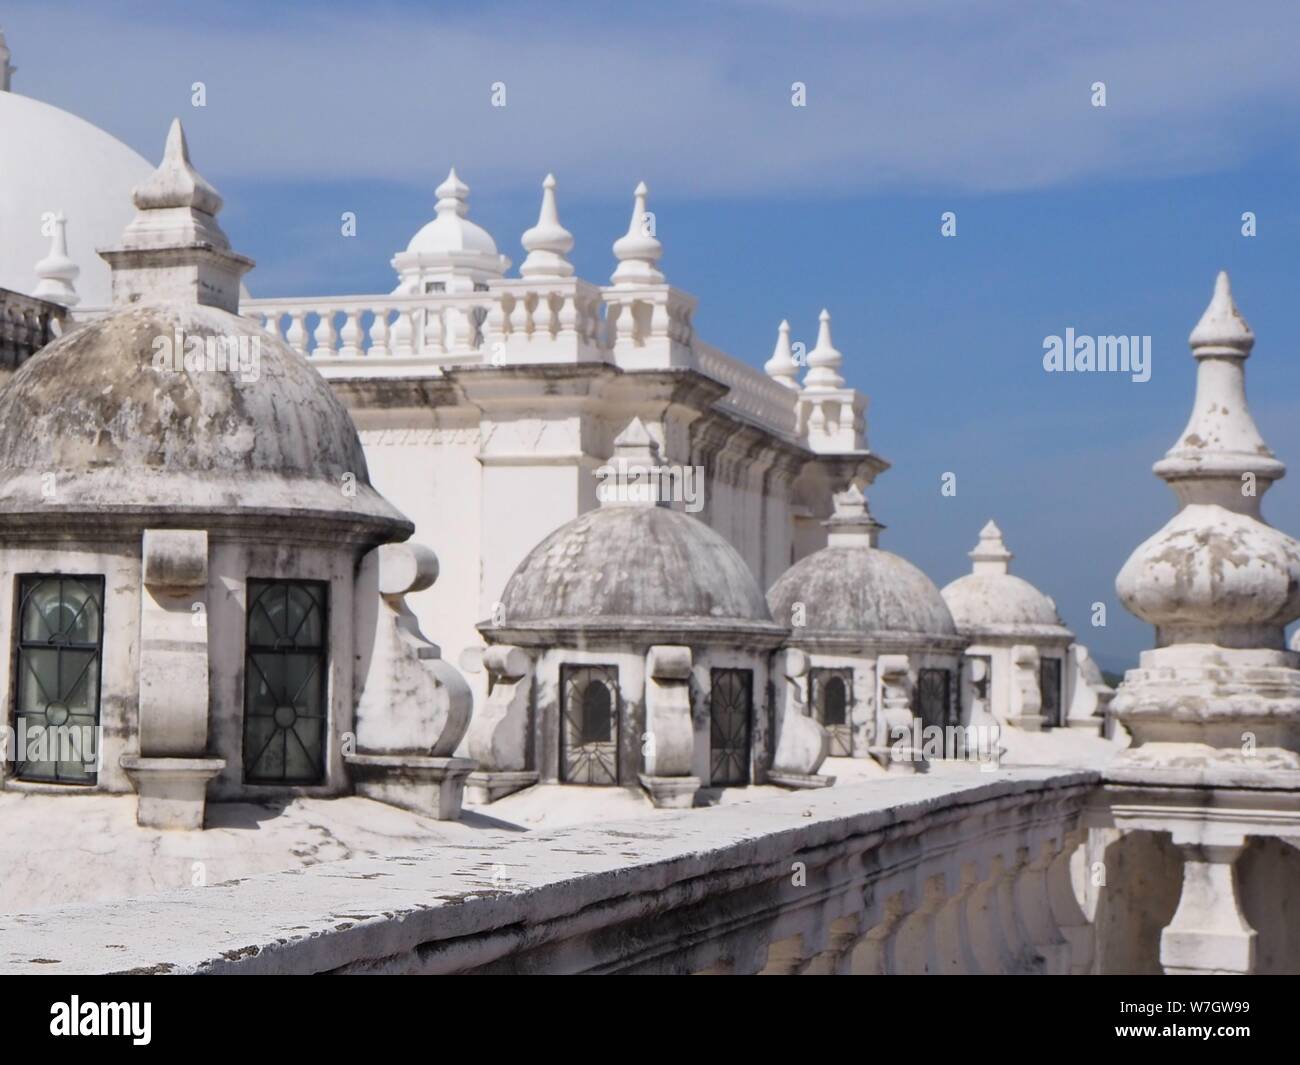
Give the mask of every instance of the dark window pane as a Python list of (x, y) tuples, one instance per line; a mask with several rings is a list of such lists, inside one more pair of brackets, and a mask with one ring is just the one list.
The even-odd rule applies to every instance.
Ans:
[(247, 649), (245, 662), (244, 757), (245, 779), (251, 783), (309, 784), (322, 782), (325, 776), (326, 708), (326, 590), (320, 582), (248, 581)]
[(561, 670), (562, 703), (561, 708), (560, 764), (561, 777), (567, 783), (591, 785), (613, 785), (619, 782), (618, 751), (618, 676), (616, 666), (590, 666), (562, 665)]
[(103, 578), (59, 575), (23, 575), (18, 582), (20, 613), (14, 660), (15, 680), (14, 725), (17, 730), (16, 775), (19, 779), (71, 783), (95, 783), (99, 735)]

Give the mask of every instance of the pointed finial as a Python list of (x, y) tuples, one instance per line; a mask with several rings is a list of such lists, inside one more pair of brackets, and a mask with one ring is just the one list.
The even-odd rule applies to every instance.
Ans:
[(804, 381), (804, 387), (836, 389), (844, 386), (844, 380), (837, 371), (842, 364), (842, 354), (833, 346), (830, 327), (831, 317), (827, 309), (822, 309), (819, 318), (819, 328), (816, 346), (808, 355), (807, 361), (809, 369)]
[(161, 164), (132, 194), (138, 212), (124, 231), (121, 246), (100, 251), (113, 270), (113, 304), (133, 303), (143, 299), (202, 304), (237, 313), (239, 304), (239, 279), (254, 263), (233, 251), (215, 216), (222, 207), (222, 197), (192, 166), (185, 134), (178, 118), (171, 123)]
[(793, 357), (790, 339), (790, 327), (787, 320), (782, 320), (778, 328), (778, 339), (771, 358), (764, 365), (764, 369), (768, 376), (785, 386), (795, 390), (800, 388), (797, 376), (799, 367)]
[(0, 91), (11, 91), (12, 76), (18, 69), (9, 63), (12, 54), (7, 45), (3, 28), (0, 28)]
[(1226, 271), (1220, 271), (1217, 276), (1213, 295), (1209, 304), (1189, 337), (1189, 343), (1196, 356), (1221, 355), (1247, 357), (1254, 344), (1254, 335), (1235, 303), (1232, 295), (1229, 277)]
[(468, 198), (470, 189), (458, 176), (453, 165), (445, 181), (436, 188), (435, 193), (438, 198), (436, 205), (436, 214), (441, 215), (450, 210), (463, 218), (468, 212)]
[(610, 280), (616, 285), (629, 285), (662, 284), (665, 279), (657, 264), (662, 255), (662, 245), (655, 235), (654, 217), (646, 208), (648, 189), (644, 182), (639, 182), (634, 193), (634, 205), (627, 232), (613, 244), (613, 251), (619, 262)]
[(874, 518), (870, 511), (867, 498), (856, 483), (852, 483), (845, 491), (833, 494), (832, 499), (834, 508), (833, 515), (825, 524), (828, 530), (828, 547), (877, 547), (880, 532), (886, 527)]
[(1154, 473), (1171, 484), (1183, 503), (1214, 503), (1231, 510), (1258, 516), (1260, 498), (1272, 483), (1285, 475), (1285, 466), (1266, 445), (1252, 417), (1246, 397), (1245, 362), (1256, 340), (1234, 300), (1227, 273), (1218, 273), (1212, 299), (1188, 339), (1197, 361), (1197, 390), (1190, 419), (1179, 440), (1154, 467)]
[(1002, 531), (991, 518), (980, 531), (978, 543), (968, 555), (973, 561), (972, 572), (976, 574), (1005, 574), (1009, 572), (1009, 563), (1014, 556), (1004, 544)]
[(66, 217), (60, 212), (53, 216), (53, 229), (49, 254), (35, 265), (35, 272), (39, 282), (32, 294), (36, 297), (68, 307), (76, 306), (81, 300), (72, 284), (79, 275), (79, 268), (68, 254), (66, 238)]
[(609, 464), (596, 471), (600, 482), (597, 490), (598, 498), (602, 506), (634, 504), (639, 505), (656, 505), (660, 503), (660, 487), (659, 446), (639, 416), (634, 418), (614, 440), (614, 453)]
[(554, 174), (548, 174), (543, 183), (543, 196), (537, 224), (524, 233), (520, 242), (529, 253), (520, 267), (520, 276), (527, 278), (566, 278), (574, 275), (574, 267), (565, 257), (574, 245), (574, 237), (560, 224), (555, 191), (557, 184)]
[(167, 137), (163, 159), (154, 173), (133, 191), (133, 202), (140, 212), (178, 208), (188, 208), (213, 218), (221, 209), (223, 202), (219, 193), (192, 167), (185, 133), (179, 118), (174, 118)]

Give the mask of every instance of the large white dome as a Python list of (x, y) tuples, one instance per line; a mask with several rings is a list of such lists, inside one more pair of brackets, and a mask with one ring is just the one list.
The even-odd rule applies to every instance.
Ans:
[(111, 297), (110, 269), (96, 253), (98, 248), (116, 246), (134, 214), (131, 191), (148, 177), (154, 168), (132, 149), (85, 120), (45, 103), (7, 91), (0, 91), (0, 242), (0, 287), (29, 295), (36, 286), (35, 264), (50, 252), (51, 236), (42, 233), (42, 218), (48, 212), (62, 212), (67, 218), (68, 252), (81, 271), (75, 283), (81, 307), (107, 306)]

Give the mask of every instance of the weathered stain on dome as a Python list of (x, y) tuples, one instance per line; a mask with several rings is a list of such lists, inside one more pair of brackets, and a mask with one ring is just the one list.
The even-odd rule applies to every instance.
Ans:
[(720, 534), (687, 514), (656, 506), (607, 506), (584, 514), (548, 536), (523, 560), (507, 584), (501, 600), (505, 625), (626, 618), (653, 623), (655, 619), (765, 625), (775, 630), (763, 595), (742, 557)]
[[(409, 523), (370, 486), (363, 450), (349, 414), (326, 382), (302, 357), (252, 322), (216, 308), (175, 302), (125, 308), (66, 335), (25, 363), (0, 392), (0, 514), (35, 510), (123, 508), (225, 510), (242, 508), (330, 511), (409, 528)], [(245, 346), (257, 359), (226, 369), (172, 369), (155, 363), (159, 337), (174, 341), (178, 331), (185, 337)], [(45, 498), (42, 477), (53, 474), (56, 496)], [(356, 479), (354, 495), (344, 490), (346, 476)]]
[(767, 596), (774, 619), (789, 624), (795, 604), (802, 604), (808, 632), (839, 633), (847, 635), (888, 635), (957, 636), (957, 626), (937, 587), (919, 568), (900, 556), (876, 547), (841, 546), (822, 549), (795, 564), (774, 583)]

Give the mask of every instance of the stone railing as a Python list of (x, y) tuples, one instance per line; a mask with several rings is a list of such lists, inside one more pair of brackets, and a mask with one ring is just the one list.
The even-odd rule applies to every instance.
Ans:
[(653, 818), (445, 843), (423, 852), (351, 860), (148, 897), (0, 918), (0, 971), (31, 973), (173, 972), (320, 973), (1078, 973), (1090, 968), (1093, 939), (1070, 882), (1070, 856), (1079, 843), (1081, 810), (1097, 782), (1096, 773), (1038, 769), (1005, 770), (989, 775), (973, 770), (908, 776), (722, 807), (666, 813)]
[(721, 405), (734, 410), (746, 419), (790, 436), (797, 435), (797, 410), (798, 392), (779, 383), (762, 372), (708, 344), (696, 340), (694, 347), (696, 365), (700, 372), (728, 386), (730, 391), (721, 401)]
[(63, 306), (0, 288), (0, 372), (6, 376), (43, 347), (60, 335), (67, 311)]
[[(435, 293), (404, 296), (370, 296), (243, 300), (240, 313), (259, 322), (316, 363), (327, 377), (395, 376), (433, 372), (446, 366), (568, 361), (612, 361), (631, 369), (646, 368), (633, 356), (621, 356), (600, 313), (599, 289), (572, 280), (545, 285), (512, 281), (475, 294)], [(647, 330), (663, 329), (663, 336), (623, 337), (625, 343), (639, 352), (657, 338), (685, 353), (680, 361), (667, 354), (662, 365), (689, 365), (731, 389), (719, 404), (751, 422), (790, 438), (797, 435), (797, 393), (770, 379), (766, 374), (691, 336), (688, 326), (675, 327), (676, 318), (666, 317), (663, 325), (651, 315), (643, 326)]]

